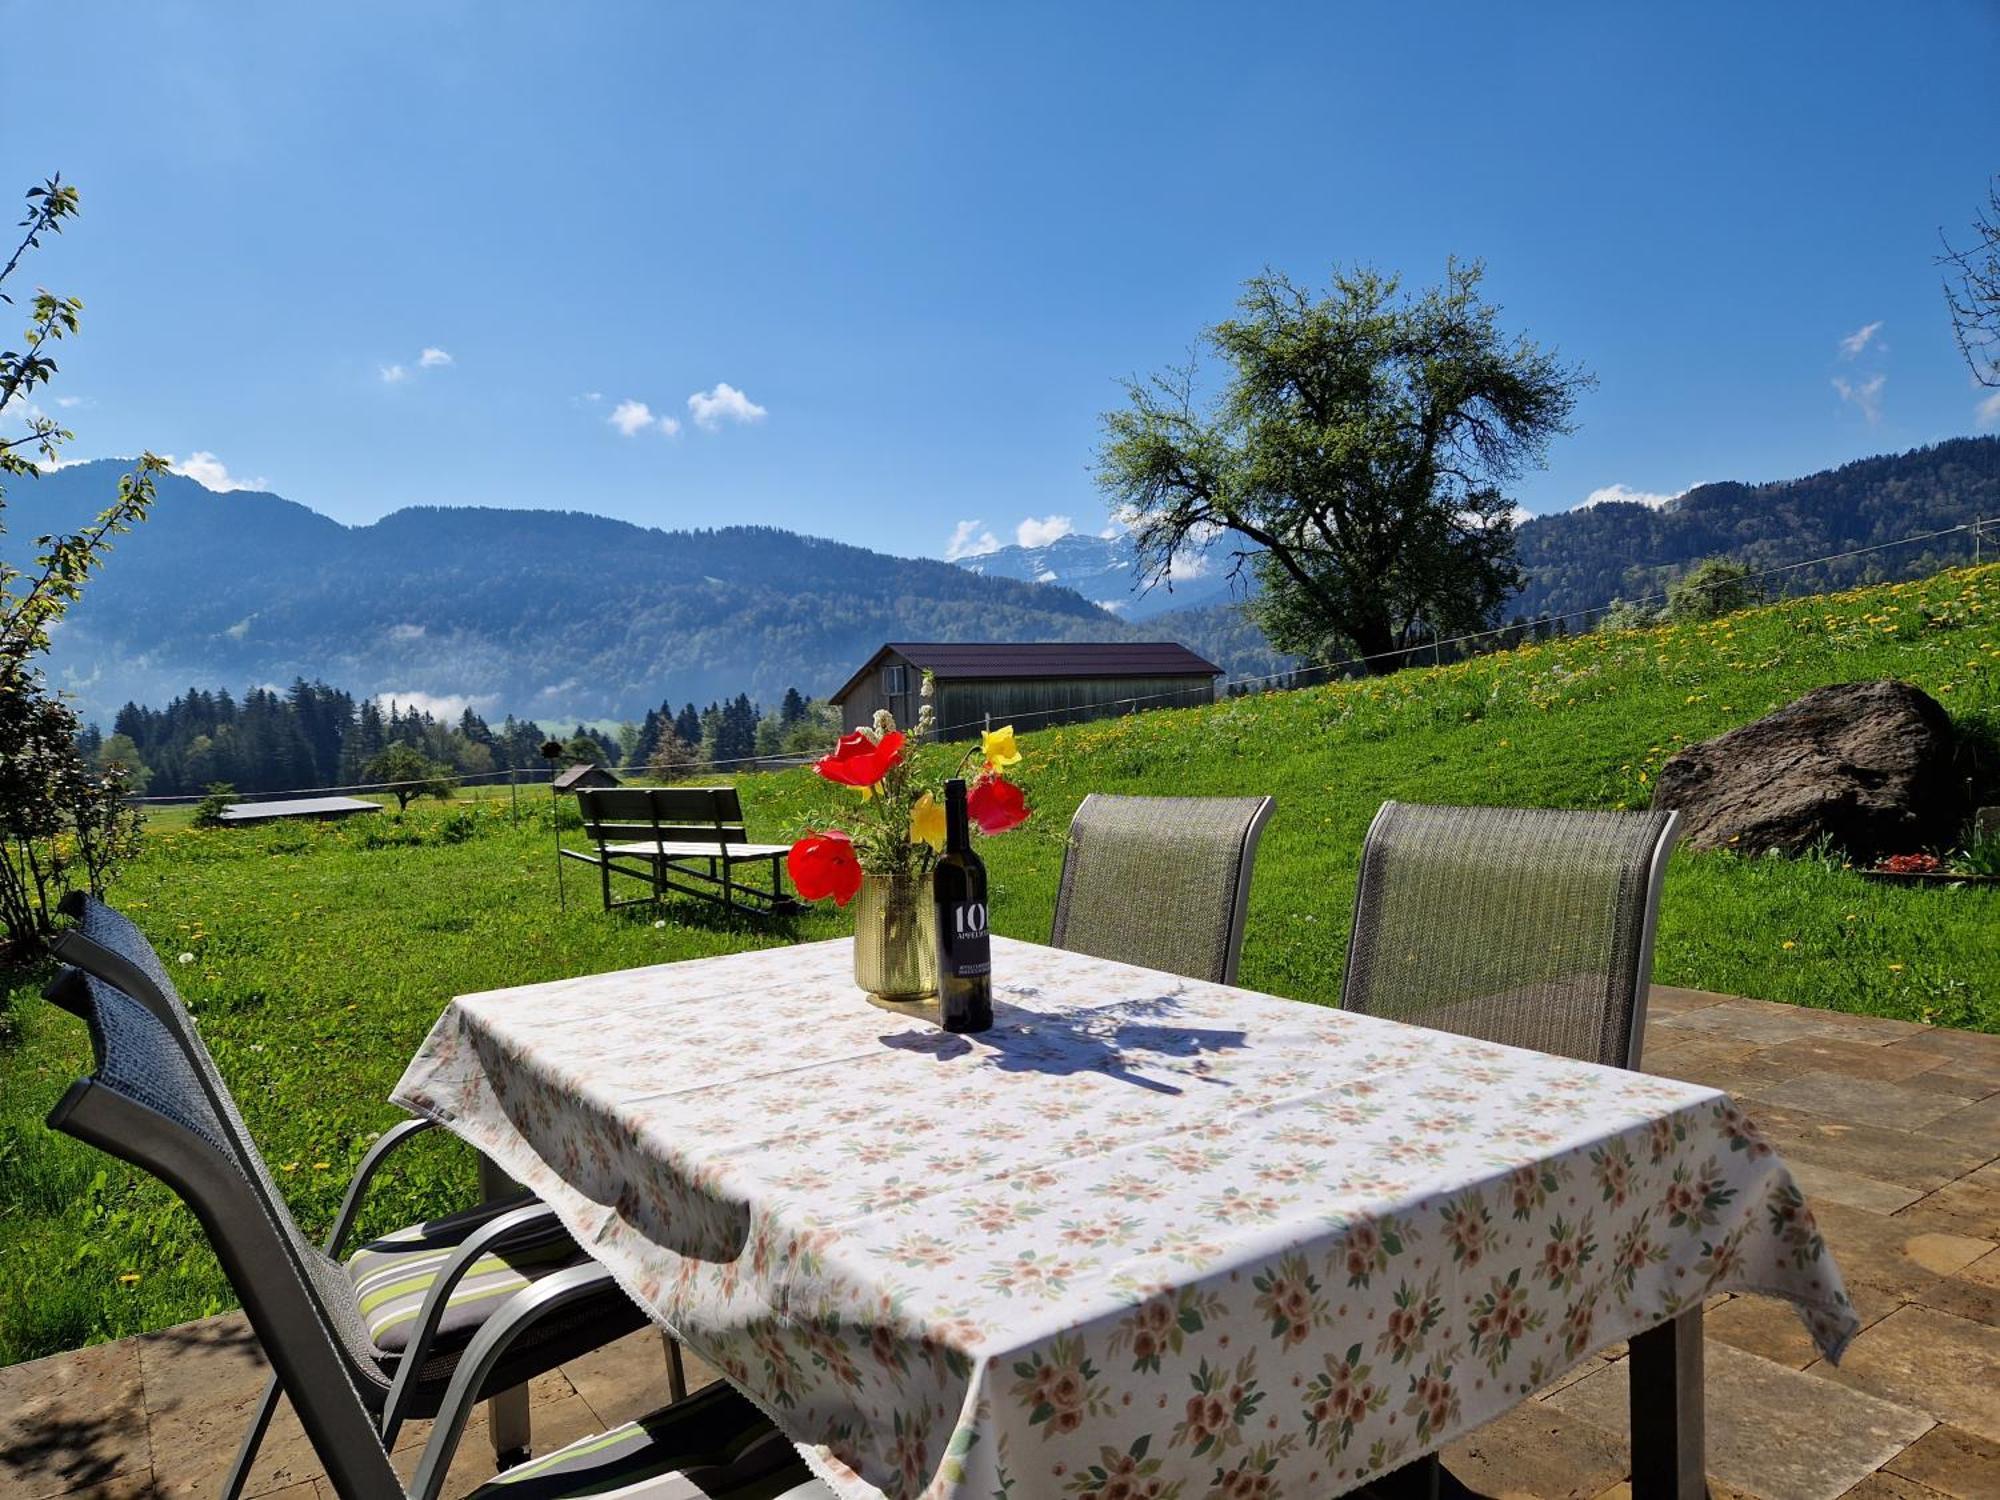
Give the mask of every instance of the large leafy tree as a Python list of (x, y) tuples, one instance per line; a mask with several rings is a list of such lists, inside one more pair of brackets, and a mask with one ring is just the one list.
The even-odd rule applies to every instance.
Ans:
[(1549, 440), (1570, 430), (1576, 400), (1591, 378), (1525, 338), (1502, 333), (1497, 309), (1480, 298), (1481, 265), (1453, 261), (1442, 284), (1413, 296), (1371, 269), (1339, 270), (1323, 294), (1270, 271), (1246, 282), (1235, 316), (1205, 331), (1201, 340), (1228, 372), (1220, 393), (1203, 401), (1193, 365), (1126, 386), (1128, 405), (1106, 415), (1097, 477), (1135, 539), (1147, 583), (1168, 582), (1192, 553), (1233, 536), (1232, 568), (1251, 570), (1260, 588), (1251, 606), (1275, 646), (1305, 656), (1358, 655), (1372, 672), (1395, 670), (1418, 642), (1486, 628), (1518, 585), (1509, 484), (1543, 459)]
[[(88, 762), (79, 745), (81, 726), (69, 705), (49, 691), (36, 665), (51, 633), (109, 550), (112, 538), (146, 516), (163, 462), (149, 453), (119, 483), (117, 497), (78, 533), (38, 536), (32, 565), (23, 569), (0, 557), (0, 955), (32, 953), (51, 930), (56, 903), (79, 881), (100, 893), (118, 862), (136, 847), (138, 816), (124, 801), (130, 782), (124, 767)], [(58, 373), (56, 345), (79, 330), (81, 300), (38, 289), (29, 301), (20, 347), (0, 350), (0, 531), (5, 532), (5, 484), (37, 478), (73, 435), (43, 411), (36, 398)], [(28, 255), (79, 213), (78, 190), (54, 177), (27, 192), (20, 237), (0, 270), (0, 304), (15, 304), (8, 286)]]

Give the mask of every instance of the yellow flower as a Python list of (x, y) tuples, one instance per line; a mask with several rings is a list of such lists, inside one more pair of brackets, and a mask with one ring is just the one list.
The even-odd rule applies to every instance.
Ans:
[(1795, 941), (1787, 939), (1781, 943), (1781, 948), (1788, 951), (1794, 949), (1796, 945)]
[(946, 821), (944, 809), (931, 793), (925, 792), (912, 809), (910, 824), (910, 838), (913, 843), (925, 843), (940, 851), (944, 848), (946, 841)]
[(982, 732), (982, 753), (989, 767), (998, 769), (1018, 763), (1022, 759), (1016, 744), (1014, 727), (1010, 724), (996, 730)]

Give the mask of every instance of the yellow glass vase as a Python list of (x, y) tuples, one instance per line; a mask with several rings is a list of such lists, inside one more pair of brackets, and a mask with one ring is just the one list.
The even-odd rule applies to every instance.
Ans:
[(855, 902), (854, 974), (857, 985), (876, 999), (894, 1002), (918, 1002), (935, 997), (937, 991), (935, 919), (931, 882), (925, 877), (865, 875)]

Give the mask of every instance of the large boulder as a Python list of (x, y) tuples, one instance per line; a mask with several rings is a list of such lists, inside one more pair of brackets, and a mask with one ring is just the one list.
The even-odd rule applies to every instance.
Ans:
[(1955, 836), (1964, 798), (1954, 769), (1954, 731), (1944, 708), (1920, 689), (1896, 680), (1826, 686), (1757, 721), (1682, 751), (1661, 767), (1653, 806), (1681, 811), (1685, 848), (1732, 848), (1742, 852), (1801, 852), (1824, 834), (1859, 861), (1945, 842)]

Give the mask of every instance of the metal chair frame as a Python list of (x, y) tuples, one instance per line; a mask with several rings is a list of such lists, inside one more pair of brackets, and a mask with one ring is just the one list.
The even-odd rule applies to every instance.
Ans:
[[(162, 1078), (138, 1031), (151, 1025), (172, 1060), (193, 1074), (174, 1036), (148, 1008), (107, 984), (71, 972), (82, 991), (66, 996), (90, 1026), (97, 1071), (73, 1083), (48, 1116), (48, 1125), (159, 1177), (195, 1213), (244, 1305), (244, 1309), (337, 1493), (350, 1500), (437, 1500), (475, 1404), (519, 1340), (552, 1317), (618, 1289), (609, 1271), (593, 1262), (559, 1271), (515, 1295), (481, 1326), (457, 1361), (409, 1488), (399, 1482), (389, 1460), (390, 1443), (353, 1380), (340, 1343), (260, 1193), (222, 1138), (229, 1128), (194, 1079)], [(166, 1097), (189, 1085), (203, 1115), (185, 1116)], [(827, 1493), (804, 1481), (789, 1493), (798, 1500)], [(121, 1075), (128, 1071), (147, 1080), (136, 1088)]]
[[(89, 996), (81, 976), (92, 975), (144, 1009), (162, 1028), (181, 1055), (231, 1148), (246, 1161), (262, 1160), (255, 1141), (237, 1123), (239, 1115), (183, 1003), (133, 959), (69, 927), (53, 943), (54, 955), (74, 968), (52, 980), (43, 993), (53, 1003), (88, 1020)], [(554, 1220), (553, 1209), (520, 1193), (520, 1206), (498, 1211), (461, 1242), (440, 1270), (419, 1311), (408, 1342), (384, 1388), (365, 1383), (358, 1387), (366, 1405), (381, 1400), (379, 1422), (389, 1444), (411, 1416), (427, 1415), (438, 1392), (422, 1375), (434, 1358), (439, 1331), (453, 1293), (481, 1259), (513, 1235)], [(414, 1116), (395, 1123), (372, 1144), (356, 1168), (321, 1252), (336, 1260), (347, 1245), (371, 1187), (393, 1154), (437, 1124)], [(237, 1500), (260, 1448), (279, 1399), (281, 1381), (275, 1371), (255, 1408), (221, 1492), (222, 1500)], [(104, 903), (72, 891), (59, 908), (74, 921), (115, 922), (130, 928), (129, 941), (145, 943), (134, 924)], [(495, 1455), (504, 1462), (525, 1457), (529, 1440), (524, 1398), (511, 1433), (494, 1424)], [(283, 1224), (290, 1214), (286, 1204), (270, 1200), (263, 1183), (251, 1179), (251, 1186), (274, 1223)], [(668, 1341), (668, 1357), (676, 1394), (684, 1393), (677, 1347)]]

